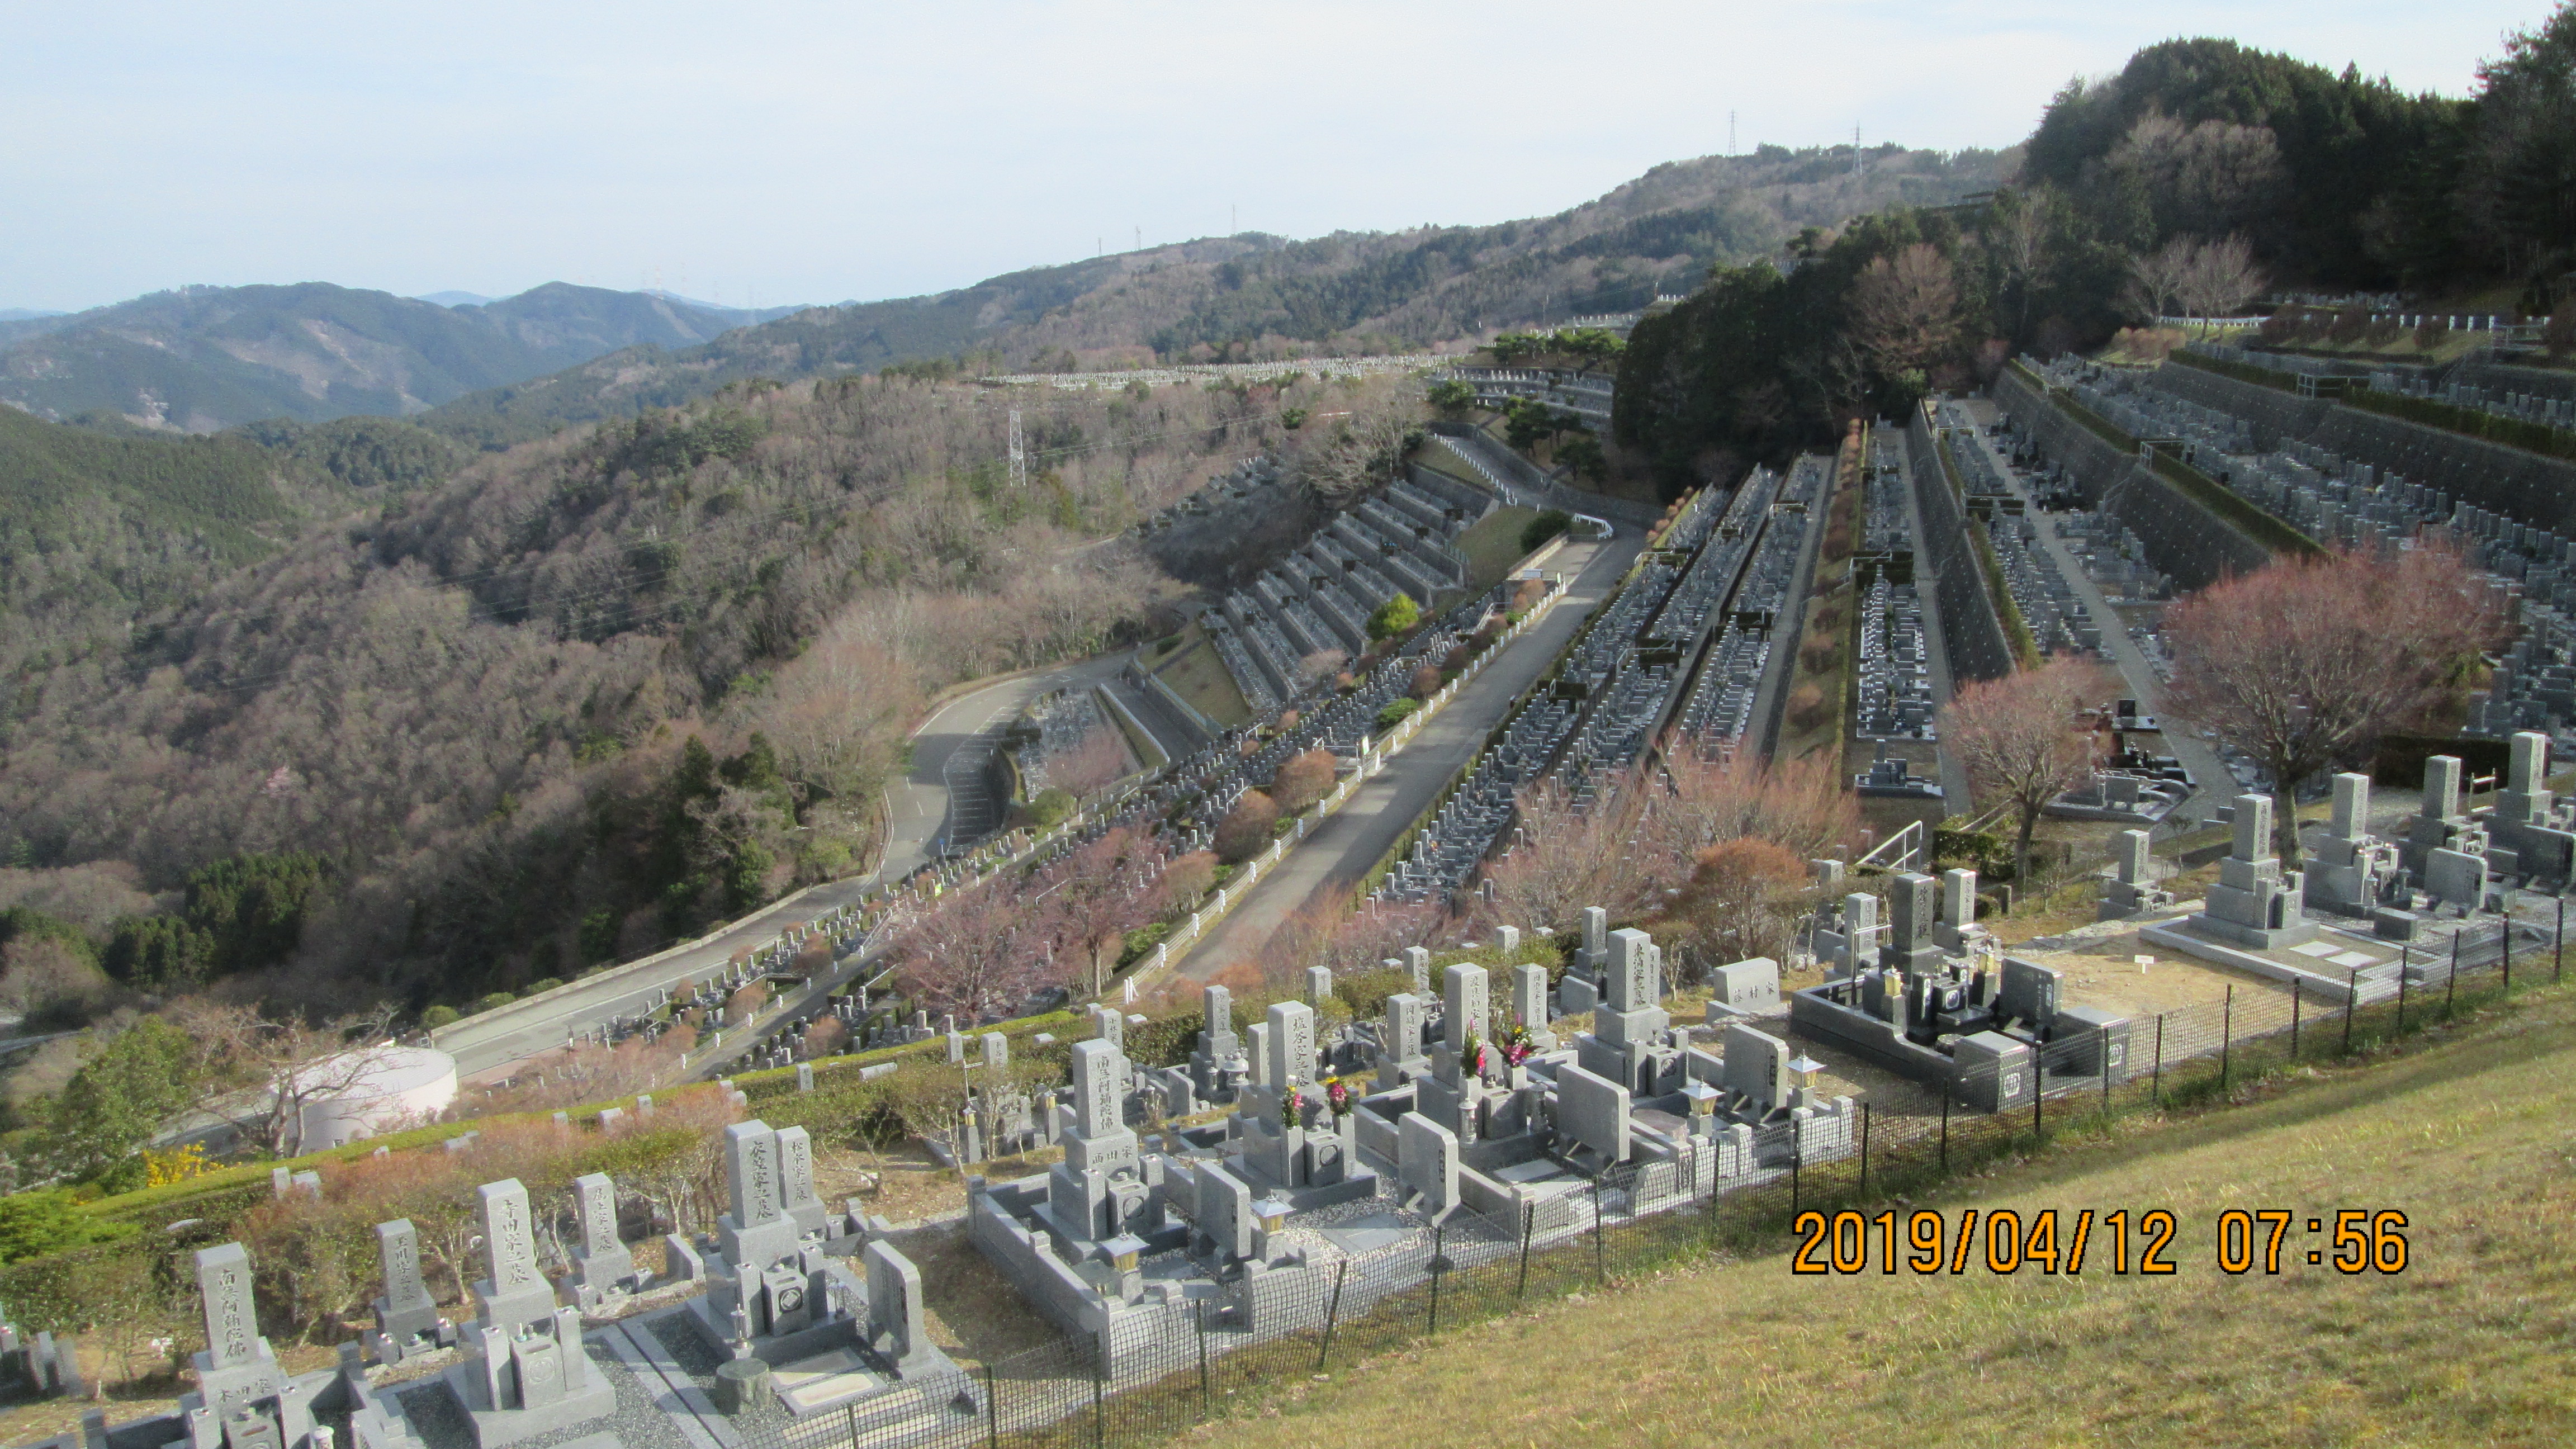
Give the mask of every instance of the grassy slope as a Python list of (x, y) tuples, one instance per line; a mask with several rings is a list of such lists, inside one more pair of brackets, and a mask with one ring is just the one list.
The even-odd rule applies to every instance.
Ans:
[[(2576, 1329), (2576, 1247), (2565, 1232), (2576, 1196), (2576, 992), (2547, 991), (2459, 1038), (2289, 1086), (2250, 1106), (2130, 1129), (1996, 1171), (1929, 1204), (1944, 1209), (2169, 1207), (2181, 1219), (2172, 1278), (2019, 1275), (1791, 1277), (1785, 1252), (1685, 1269), (1624, 1291), (1556, 1302), (1472, 1328), (1243, 1413), (1270, 1417), (1209, 1426), (1198, 1439), (1244, 1446), (1359, 1442), (1387, 1423), (1440, 1426), (1448, 1442), (1730, 1443), (1756, 1423), (1764, 1444), (2562, 1444), (2576, 1441), (2576, 1392), (2566, 1371), (2567, 1342)], [(2345, 1206), (2406, 1211), (2413, 1259), (2401, 1276), (2348, 1278), (2298, 1262), (2276, 1277), (2227, 1277), (2213, 1266), (2211, 1223), (2226, 1208), (2288, 1207), (2302, 1214)]]

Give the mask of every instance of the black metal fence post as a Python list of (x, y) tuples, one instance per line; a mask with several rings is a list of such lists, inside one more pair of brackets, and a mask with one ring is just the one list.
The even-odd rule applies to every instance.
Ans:
[[(2352, 1029), (2358, 998), (2358, 969), (2354, 968), (2348, 976), (2348, 993), (2343, 1025), (2342, 1054), (2348, 1056), (2351, 1050)], [(2401, 944), (2401, 981), (2406, 969), (2406, 948)]]
[(2290, 1044), (2294, 1063), (2298, 1060), (2300, 1053), (2300, 1029), (2304, 991), (2301, 982), (2294, 978), (2293, 983), (2293, 1014), (2290, 1032)]
[(1515, 1294), (1516, 1302), (1525, 1296), (1530, 1252), (1534, 1226), (1535, 1202), (1525, 1202), (1524, 1207), (1524, 1219), (1521, 1236), (1518, 1273)]
[(2111, 1081), (2112, 1069), (2109, 1057), (2109, 1030), (2106, 1026), (2097, 1029), (2097, 1065), (2101, 1074), (2102, 1088), (2102, 1110), (2107, 1122), (2111, 1109)]
[(2510, 914), (2510, 901), (2508, 898), (2506, 914), (2499, 924), (2501, 951), (2502, 988), (2506, 996), (2510, 995), (2512, 962), (2511, 949), (2511, 934), (2512, 918)]
[(1859, 1181), (1860, 1198), (1865, 1202), (1868, 1197), (1868, 1171), (1871, 1118), (1871, 1105), (1864, 1101), (1860, 1106)]
[(1201, 1395), (1201, 1416), (1203, 1420), (1212, 1415), (1212, 1389), (1206, 1335), (1206, 1317), (1209, 1300), (1201, 1299), (1195, 1317), (1199, 1376)]
[(2222, 1028), (2222, 1066), (2221, 1083), (2222, 1091), (2226, 1090), (2230, 1080), (2232, 1047), (2232, 1007), (2234, 987), (2231, 982), (2227, 986), (2223, 1005)]
[(1350, 1262), (1346, 1259), (1337, 1266), (1333, 1290), (1329, 1300), (1327, 1316), (1320, 1342), (1316, 1370), (1319, 1375), (1325, 1371), (1331, 1343), (1338, 1320), (1338, 1310)]
[(2405, 1030), (2405, 1014), (2408, 989), (2407, 973), (2402, 966), (2397, 997), (2396, 1035), (2402, 1037)]
[[(998, 1416), (998, 1375), (994, 1365), (989, 1362), (984, 1365), (986, 1378), (987, 1404), (988, 1445), (999, 1446)], [(855, 1405), (853, 1405), (853, 1445), (857, 1443), (855, 1423)]]
[(1434, 1223), (1434, 1251), (1429, 1263), (1430, 1283), (1427, 1336), (1436, 1337), (1438, 1326), (1438, 1313), (1441, 1283), (1445, 1261), (1443, 1254), (1445, 1235), (1445, 1222)]
[(2553, 984), (2563, 982), (2563, 951), (2566, 901), (2563, 893), (2556, 902), (2556, 925), (2553, 935)]
[(2454, 1014), (2456, 979), (2460, 963), (2460, 941), (2465, 929), (2453, 935), (2449, 973), (2446, 979), (2446, 988), (2443, 1015), (2447, 1022)]
[(1591, 1192), (1595, 1223), (1594, 1235), (1596, 1251), (1596, 1282), (1606, 1283), (1606, 1247), (1604, 1241), (1604, 1223), (1601, 1202), (1601, 1177), (1597, 1175), (1592, 1179)]

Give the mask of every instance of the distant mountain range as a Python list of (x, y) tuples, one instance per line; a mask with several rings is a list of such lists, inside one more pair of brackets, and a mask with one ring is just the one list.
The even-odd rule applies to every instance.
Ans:
[(953, 359), (982, 371), (1093, 370), (1168, 360), (1212, 360), (1419, 347), (1650, 305), (1659, 294), (1692, 292), (1716, 263), (1738, 263), (1776, 251), (1806, 227), (1834, 229), (1856, 216), (1899, 205), (1940, 205), (1997, 185), (2012, 153), (1911, 151), (1889, 144), (1855, 158), (1851, 146), (1793, 151), (1768, 145), (1750, 155), (1668, 162), (1592, 201), (1553, 216), (1480, 227), (1432, 227), (1397, 233), (1340, 233), (1299, 243), (1257, 234), (1201, 240), (1007, 274), (939, 295), (811, 308), (674, 352), (635, 347), (454, 399), (421, 419), (423, 425), (484, 447), (503, 447), (572, 424), (682, 403), (751, 376), (789, 379)]
[(1884, 146), (1856, 157), (1850, 146), (1668, 162), (1592, 201), (1552, 216), (1487, 226), (1337, 234), (1302, 242), (1250, 233), (1020, 271), (940, 294), (827, 307), (732, 309), (660, 291), (620, 292), (554, 282), (499, 301), (456, 290), (408, 298), (323, 284), (183, 289), (70, 315), (0, 318), (0, 400), (51, 420), (200, 434), (278, 416), (307, 423), (355, 414), (404, 416), (474, 447), (500, 448), (571, 425), (701, 398), (731, 381), (869, 372), (894, 364), (952, 361), (975, 370), (1093, 370), (1140, 364), (1416, 348), (1650, 305), (1659, 294), (1691, 292), (1712, 267), (1774, 252), (1799, 233), (1895, 205), (1939, 205), (1996, 185), (2010, 158), (1993, 152), (1936, 153)]
[(313, 422), (354, 414), (412, 415), (472, 392), (535, 377), (627, 347), (694, 347), (739, 326), (778, 317), (795, 309), (720, 309), (659, 295), (551, 283), (503, 300), (456, 305), (316, 282), (286, 286), (191, 287), (73, 314), (0, 316), (0, 399), (49, 420), (127, 423), (159, 430), (204, 433), (271, 416)]

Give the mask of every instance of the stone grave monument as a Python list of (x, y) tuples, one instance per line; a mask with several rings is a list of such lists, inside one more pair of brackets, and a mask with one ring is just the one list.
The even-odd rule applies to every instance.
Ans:
[(315, 1427), (313, 1399), (329, 1377), (291, 1379), (256, 1326), (252, 1267), (246, 1251), (237, 1242), (197, 1251), (194, 1262), (208, 1347), (192, 1355), (198, 1386), (180, 1398), (178, 1411), (192, 1449), (300, 1449), (308, 1443)]
[(609, 1415), (616, 1405), (613, 1389), (590, 1357), (582, 1338), (579, 1309), (562, 1305), (537, 1266), (533, 1221), (525, 1187), (514, 1178), (482, 1185), (477, 1191), (487, 1277), (474, 1285), (482, 1314), (461, 1330), (466, 1359), (445, 1372), (446, 1387), (466, 1411), (479, 1449), (496, 1449)]
[(2150, 836), (2146, 830), (2131, 829), (2117, 832), (2113, 839), (2113, 868), (2097, 905), (2097, 921), (2129, 919), (2172, 909), (2173, 893), (2152, 886)]
[(2304, 842), (2310, 856), (2304, 875), (2303, 905), (2330, 915), (2361, 918), (2390, 901), (2391, 892), (2404, 890), (2397, 846), (2368, 834), (2370, 779), (2368, 775), (2348, 772), (2333, 776), (2332, 820), (2321, 830), (2313, 830)]
[(599, 1311), (642, 1286), (631, 1251), (624, 1245), (618, 1227), (616, 1186), (607, 1175), (594, 1173), (576, 1178), (573, 1184), (580, 1246), (574, 1253), (574, 1268), (563, 1278), (563, 1287), (583, 1312)]
[(452, 1344), (456, 1335), (439, 1313), (423, 1277), (416, 1227), (407, 1218), (379, 1224), (375, 1230), (386, 1293), (374, 1300), (376, 1328), (371, 1340), (379, 1362), (390, 1366)]
[(2294, 946), (2314, 939), (2318, 927), (2306, 919), (2301, 904), (2303, 888), (2300, 872), (2283, 872), (2272, 847), (2272, 802), (2269, 796), (2248, 793), (2233, 800), (2233, 849), (2221, 863), (2221, 880), (2208, 888), (2204, 909), (2182, 922), (2188, 931), (2243, 948), (2260, 951)]

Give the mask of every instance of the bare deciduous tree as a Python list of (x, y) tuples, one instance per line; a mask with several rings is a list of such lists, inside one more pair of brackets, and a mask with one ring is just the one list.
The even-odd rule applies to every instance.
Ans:
[(2232, 316), (2262, 291), (2267, 282), (2266, 274), (2254, 261), (2252, 244), (2241, 234), (2233, 234), (2209, 243), (2191, 243), (2181, 273), (2176, 297), (2191, 316), (2208, 317)]
[(1960, 323), (1960, 296), (1950, 261), (1928, 243), (1913, 243), (1894, 256), (1873, 259), (1853, 283), (1848, 304), (1853, 337), (1882, 376), (1891, 377), (1908, 370), (1926, 370), (1954, 350)]
[(2492, 594), (2446, 545), (2408, 549), (2392, 558), (2342, 551), (2315, 558), (2281, 558), (2256, 573), (2220, 582), (2181, 601), (2167, 615), (2166, 629), (2173, 642), (2176, 681), (2166, 700), (2167, 714), (2260, 762), (2271, 776), (2277, 850), (2289, 869), (2300, 860), (2293, 793), (2297, 783), (2339, 762), (2357, 763), (2375, 737), (2406, 720), (2470, 667), (2500, 631), (2501, 616)]
[(388, 1032), (397, 1010), (390, 1003), (316, 1024), (299, 1015), (265, 1016), (254, 1006), (199, 997), (180, 1002), (171, 1009), (175, 1022), (195, 1040), (208, 1068), (212, 1094), (201, 1106), (230, 1121), (277, 1156), (291, 1155), (301, 1133), (303, 1110), (310, 1104), (349, 1095), (383, 1067), (395, 1045)]
[(2171, 314), (2181, 296), (2190, 268), (2194, 243), (2188, 238), (2177, 238), (2149, 253), (2133, 256), (2128, 263), (2128, 280), (2124, 287), (2124, 298), (2131, 311), (2143, 314), (2150, 323)]
[(2059, 655), (2034, 668), (1966, 685), (1939, 714), (1939, 732), (1959, 759), (1980, 799), (2011, 803), (2017, 817), (2016, 879), (2027, 882), (2030, 840), (2039, 814), (2055, 797), (2090, 777), (2099, 753), (2096, 736), (2083, 712), (2098, 704), (2112, 685), (2097, 664), (2071, 655)]

